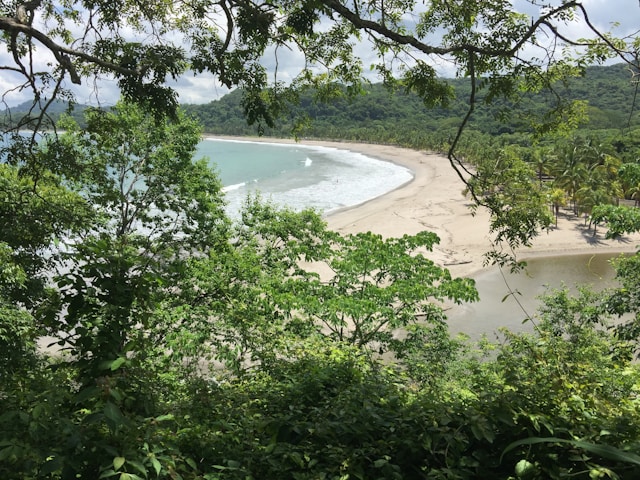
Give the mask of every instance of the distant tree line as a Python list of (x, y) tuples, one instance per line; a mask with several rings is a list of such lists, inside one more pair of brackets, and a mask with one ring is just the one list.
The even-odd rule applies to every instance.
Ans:
[[(274, 127), (259, 131), (257, 126), (247, 124), (242, 105), (242, 93), (239, 89), (209, 104), (183, 106), (186, 112), (198, 118), (207, 133), (229, 135), (250, 135), (263, 134), (267, 136), (288, 137), (294, 134), (303, 137), (398, 144), (410, 147), (440, 149), (446, 146), (467, 110), (471, 84), (465, 79), (448, 79), (455, 92), (455, 98), (446, 105), (425, 109), (422, 101), (418, 96), (399, 87), (389, 88), (381, 83), (369, 85), (358, 95), (349, 95), (345, 89), (330, 100), (316, 101), (313, 90), (299, 96), (299, 105), (291, 105), (288, 114), (279, 119)], [(554, 91), (527, 96), (516, 102), (479, 95), (477, 107), (468, 126), (468, 130), (494, 140), (499, 136), (501, 143), (529, 144), (531, 135), (544, 120), (545, 114), (559, 102), (576, 102), (581, 114), (580, 130), (606, 137), (619, 154), (635, 154), (638, 147), (634, 130), (640, 125), (640, 117), (634, 101), (637, 86), (625, 64), (585, 68), (584, 76), (556, 85)]]

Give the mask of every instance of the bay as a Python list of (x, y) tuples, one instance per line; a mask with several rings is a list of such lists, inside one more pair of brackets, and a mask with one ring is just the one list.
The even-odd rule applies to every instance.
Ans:
[(236, 217), (248, 194), (259, 193), (264, 199), (297, 211), (307, 208), (313, 208), (324, 214), (342, 208), (357, 205), (384, 194), (412, 180), (413, 174), (409, 169), (392, 163), (340, 148), (291, 144), (207, 138), (203, 140), (198, 147), (197, 158), (206, 157), (217, 171), (223, 184), (228, 205), (227, 210), (230, 216)]
[[(219, 139), (206, 139), (199, 145), (198, 156), (206, 156), (217, 170), (223, 183), (229, 212), (232, 217), (237, 214), (248, 194), (259, 192), (266, 200), (295, 209), (314, 208), (323, 213), (359, 204), (388, 192), (411, 180), (412, 173), (403, 167), (341, 148)], [(495, 266), (473, 275), (481, 298), (480, 302), (452, 307), (446, 312), (451, 333), (463, 332), (476, 340), (485, 333), (491, 337), (501, 326), (515, 331), (531, 331), (532, 323), (523, 321), (529, 316), (534, 316), (540, 303), (539, 297), (549, 288), (559, 288), (564, 284), (575, 291), (576, 284), (587, 284), (598, 290), (614, 284), (614, 272), (609, 262), (613, 254), (590, 254), (544, 257), (530, 259), (525, 273), (515, 274), (503, 273)]]

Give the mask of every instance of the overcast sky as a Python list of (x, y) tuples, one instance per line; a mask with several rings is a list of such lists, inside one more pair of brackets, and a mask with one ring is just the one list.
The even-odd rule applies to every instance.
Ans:
[[(640, 28), (640, 7), (639, 0), (582, 0), (589, 13), (590, 21), (601, 30), (610, 30), (614, 22), (620, 23), (614, 31), (619, 37), (635, 34)], [(178, 91), (180, 103), (206, 103), (216, 99), (227, 93), (227, 89), (223, 87), (210, 76), (186, 74), (177, 81), (170, 84)], [(117, 100), (119, 93), (115, 82), (106, 80), (99, 81), (97, 90), (94, 83), (84, 79), (83, 87), (78, 88), (74, 86), (78, 102), (92, 104), (102, 102), (108, 104)], [(281, 51), (278, 57), (278, 80), (287, 81), (294, 77), (304, 63), (300, 54), (285, 54)], [(6, 71), (0, 71), (0, 89), (5, 92), (16, 87), (16, 77)], [(29, 91), (16, 91), (6, 97), (7, 104), (14, 105), (29, 99)], [(512, 0), (515, 8), (522, 12), (536, 16), (536, 10), (528, 2), (521, 0)], [(363, 57), (364, 70), (368, 71), (369, 65), (374, 62), (370, 48), (361, 46), (357, 51)], [(571, 24), (567, 31), (573, 38), (587, 35), (587, 30), (584, 24)], [(435, 66), (440, 76), (451, 76), (455, 74), (454, 66), (446, 61)], [(0, 55), (0, 63), (11, 62), (9, 55), (4, 50)], [(271, 55), (265, 58), (265, 65), (275, 64), (275, 57)], [(100, 96), (96, 98), (96, 90)]]

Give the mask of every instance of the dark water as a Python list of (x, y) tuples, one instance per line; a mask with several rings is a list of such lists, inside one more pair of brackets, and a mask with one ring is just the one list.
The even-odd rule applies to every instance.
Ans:
[(546, 292), (547, 287), (558, 288), (564, 284), (572, 290), (579, 284), (589, 284), (596, 290), (615, 285), (614, 272), (608, 261), (618, 255), (604, 254), (593, 255), (589, 254), (539, 258), (528, 260), (526, 273), (514, 274), (504, 273), (504, 277), (496, 266), (473, 276), (481, 298), (480, 302), (453, 307), (448, 313), (451, 334), (462, 332), (477, 340), (482, 334), (486, 334), (490, 340), (495, 338), (494, 332), (500, 327), (507, 327), (513, 331), (528, 331), (532, 329), (530, 322), (522, 323), (527, 318), (527, 314), (533, 316), (540, 302), (538, 297)]

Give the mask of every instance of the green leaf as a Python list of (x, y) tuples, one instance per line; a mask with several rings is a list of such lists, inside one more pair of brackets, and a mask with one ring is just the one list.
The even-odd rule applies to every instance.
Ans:
[(124, 457), (118, 456), (113, 459), (113, 466), (114, 470), (118, 471), (124, 465), (125, 461), (126, 461)]
[(156, 476), (159, 476), (162, 469), (162, 467), (160, 463), (155, 456), (153, 457), (151, 457), (151, 462), (156, 474)]
[(15, 452), (17, 448), (16, 446), (12, 445), (11, 446), (7, 446), (7, 447), (0, 450), (0, 461), (5, 461), (11, 457)]
[(132, 466), (137, 470), (144, 475), (145, 479), (147, 476), (148, 472), (144, 465), (138, 461), (130, 460), (127, 463)]
[(39, 473), (40, 475), (45, 476), (50, 474), (58, 470), (62, 469), (64, 462), (64, 457), (58, 456), (49, 457), (46, 462), (40, 470)]
[(384, 458), (379, 458), (381, 459), (377, 459), (374, 463), (374, 467), (376, 468), (380, 468), (388, 464), (388, 459)]
[(119, 474), (118, 473), (112, 469), (109, 469), (104, 471), (100, 474), (99, 479), (107, 478), (112, 477)]
[(117, 359), (112, 362), (111, 361), (110, 370), (114, 371), (120, 368), (127, 361), (125, 357), (118, 357)]
[(167, 414), (156, 417), (155, 416), (155, 421), (159, 423), (165, 421), (171, 421), (175, 418), (173, 414)]
[(527, 445), (531, 445), (543, 443), (561, 443), (568, 444), (604, 458), (611, 460), (630, 464), (640, 466), (640, 456), (633, 453), (627, 452), (613, 446), (604, 444), (596, 444), (588, 442), (564, 439), (553, 437), (530, 437), (525, 439), (519, 440), (508, 445), (504, 450), (499, 461), (501, 461), (506, 453), (520, 446)]
[(80, 404), (84, 402), (90, 398), (96, 395), (100, 390), (97, 386), (92, 386), (81, 389), (74, 398), (74, 404)]
[(111, 430), (116, 430), (117, 428), (125, 423), (125, 418), (122, 413), (118, 406), (108, 401), (105, 405), (103, 412), (106, 420)]

